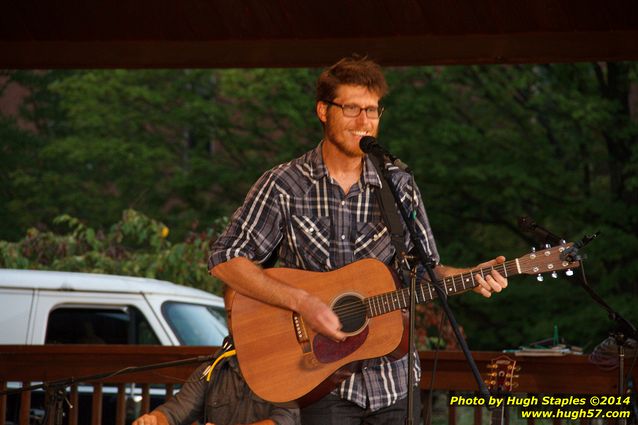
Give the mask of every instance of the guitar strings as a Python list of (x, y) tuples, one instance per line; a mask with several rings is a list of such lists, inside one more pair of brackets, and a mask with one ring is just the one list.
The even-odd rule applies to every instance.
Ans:
[[(367, 314), (367, 307), (370, 307), (371, 318), (377, 316), (372, 309), (380, 310), (382, 314), (402, 308), (408, 307), (400, 304), (401, 298), (405, 301), (406, 296), (409, 291), (407, 287), (396, 291), (376, 295), (357, 301), (347, 303), (335, 308), (334, 312), (341, 318), (347, 319), (360, 316), (362, 314)], [(431, 291), (430, 282), (423, 280), (417, 286), (417, 302), (428, 301), (434, 298), (435, 293)], [(492, 267), (477, 270), (454, 276), (458, 278), (468, 274), (474, 275), (479, 273), (485, 276), (485, 272), (491, 272), (492, 269), (504, 269), (509, 265), (508, 262)], [(438, 281), (439, 284), (445, 283), (446, 289), (451, 290), (455, 289), (454, 283), (450, 284), (448, 283), (453, 277), (449, 277)], [(432, 294), (429, 300), (425, 296), (424, 287), (428, 287), (428, 293)], [(419, 300), (418, 290), (420, 289), (423, 296), (423, 301)], [(389, 305), (389, 295), (392, 299), (392, 306)], [(377, 306), (372, 305), (377, 300)], [(399, 307), (394, 306), (399, 302)], [(464, 289), (468, 289), (463, 283)], [(473, 284), (470, 288), (477, 286)], [(396, 296), (391, 295), (396, 294)]]
[[(363, 314), (368, 315), (368, 307), (370, 307), (370, 318), (402, 308), (408, 307), (401, 304), (401, 299), (405, 300), (406, 292), (409, 292), (408, 288), (403, 288), (398, 290), (372, 296), (356, 301), (344, 304), (335, 308), (334, 311), (340, 318), (347, 319), (358, 317)], [(459, 284), (464, 290), (473, 288), (477, 286), (474, 282), (473, 276), (477, 274), (484, 276), (494, 270), (504, 272), (509, 276), (515, 276), (523, 273), (518, 273), (519, 267), (524, 270), (530, 265), (538, 262), (538, 260), (525, 257), (520, 257), (517, 266), (515, 260), (511, 260), (496, 266), (484, 268), (452, 276), (447, 277), (436, 282), (443, 285), (447, 292), (457, 291), (457, 280), (461, 280)], [(431, 289), (429, 281), (422, 280), (417, 286), (416, 302), (422, 302), (429, 301), (436, 298), (436, 293)], [(463, 281), (468, 279), (468, 274), (472, 280), (473, 284), (468, 287)], [(426, 288), (430, 298), (425, 295)], [(567, 267), (561, 264), (561, 270)], [(373, 309), (381, 311), (376, 314)], [(372, 305), (376, 300), (377, 306)], [(419, 291), (420, 290), (422, 299), (420, 299)], [(544, 270), (545, 273), (552, 270)], [(397, 302), (400, 307), (396, 307)]]
[[(405, 307), (400, 304), (401, 298), (405, 301), (405, 296), (408, 291), (406, 287), (398, 290), (382, 294), (378, 294), (364, 299), (344, 304), (334, 309), (335, 313), (340, 317), (347, 318), (355, 317), (367, 311), (366, 304), (370, 305), (371, 313), (374, 313), (371, 308), (386, 310), (389, 306), (388, 297), (392, 297), (392, 304), (399, 303), (399, 307), (394, 307), (387, 311), (381, 313), (384, 313)], [(492, 269), (496, 270), (500, 269), (504, 270), (515, 262), (511, 261), (492, 267), (480, 269), (454, 276), (456, 278), (461, 278), (461, 283), (465, 289), (469, 289), (477, 285), (467, 287), (463, 282), (463, 275), (470, 275), (481, 274), (485, 276), (486, 272), (491, 272)], [(419, 298), (418, 289), (424, 294), (424, 288), (428, 287), (428, 293), (434, 294), (429, 287), (430, 282), (423, 280), (417, 285), (417, 301)], [(449, 283), (454, 277), (449, 277), (438, 281), (439, 284), (445, 284), (445, 288), (449, 290), (455, 289), (455, 283)], [(423, 301), (428, 301), (427, 297), (423, 296)], [(377, 300), (377, 306), (371, 305)], [(372, 314), (373, 317), (379, 314)], [(430, 299), (434, 299), (433, 295)], [(384, 296), (387, 299), (383, 300)], [(396, 294), (396, 296), (391, 295)]]

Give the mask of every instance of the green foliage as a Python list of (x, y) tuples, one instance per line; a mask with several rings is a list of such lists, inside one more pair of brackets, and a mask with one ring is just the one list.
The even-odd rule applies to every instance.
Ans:
[[(579, 239), (585, 234), (601, 230), (601, 237), (586, 248), (591, 260), (586, 263), (588, 278), (597, 291), (625, 316), (637, 322), (638, 268), (634, 259), (638, 251), (638, 200), (635, 186), (638, 124), (627, 106), (632, 91), (629, 76), (636, 64), (576, 64), (397, 69), (390, 73), (394, 90), (387, 102), (388, 110), (381, 136), (398, 156), (409, 157), (427, 206), (444, 263), (472, 265), (499, 254), (512, 258), (523, 254), (527, 249), (524, 242), (533, 243), (516, 228), (516, 217), (528, 215), (567, 239)], [(511, 278), (511, 288), (488, 302), (476, 296), (457, 297), (451, 301), (473, 347), (510, 348), (550, 336), (555, 323), (568, 342), (593, 348), (614, 327), (602, 310), (569, 280), (546, 279), (542, 285), (531, 278)]]
[[(7, 208), (4, 225), (0, 227), (0, 238), (16, 239), (29, 226), (45, 227), (57, 216), (66, 212), (98, 227), (112, 223), (124, 209), (133, 208), (165, 221), (178, 237), (183, 237), (200, 223), (230, 214), (242, 200), (254, 180), (268, 168), (296, 156), (318, 142), (322, 136), (313, 111), (314, 73), (309, 70), (258, 70), (195, 70), (93, 71), (28, 73), (21, 71), (8, 74), (11, 83), (28, 85), (30, 93), (24, 100), (24, 105), (45, 104), (57, 113), (38, 113), (40, 124), (37, 131), (21, 130), (11, 118), (0, 121), (3, 155), (7, 163), (6, 173), (0, 174)], [(24, 113), (23, 120), (35, 119), (33, 113)], [(42, 132), (39, 127), (57, 129)]]
[(17, 242), (0, 241), (0, 268), (36, 269), (87, 272), (137, 276), (167, 280), (221, 294), (221, 284), (207, 273), (207, 244), (226, 223), (225, 219), (217, 220), (208, 232), (190, 234), (185, 241), (173, 244), (166, 239), (170, 230), (162, 223), (152, 219), (134, 210), (127, 210), (123, 212), (121, 220), (111, 226), (108, 231), (97, 230), (84, 224), (81, 220), (66, 214), (56, 217), (53, 224), (63, 230), (59, 232), (50, 231), (42, 232), (34, 228), (29, 229), (25, 237)]
[[(253, 69), (243, 70), (8, 71), (3, 87), (16, 83), (28, 90), (18, 117), (0, 116), (0, 239), (19, 242), (2, 242), (2, 264), (151, 275), (201, 287), (208, 279), (203, 263), (215, 218), (231, 215), (257, 177), (270, 167), (301, 154), (321, 140), (321, 128), (314, 114), (314, 85), (317, 69)], [(625, 316), (638, 323), (638, 262), (638, 128), (635, 102), (638, 68), (635, 63), (392, 68), (386, 72), (391, 87), (379, 138), (414, 169), (445, 264), (469, 266), (503, 253), (511, 259), (525, 253), (533, 242), (516, 228), (516, 218), (525, 214), (570, 240), (601, 229), (601, 236), (588, 247), (587, 275), (593, 287)], [(510, 348), (550, 336), (555, 323), (568, 343), (591, 347), (604, 338), (613, 325), (570, 279), (550, 280), (539, 284), (532, 278), (511, 278), (511, 288), (488, 301), (471, 294), (450, 300), (473, 348)], [(433, 335), (439, 312), (424, 307), (422, 342)], [(144, 214), (171, 227), (170, 240), (157, 237), (157, 225)], [(132, 208), (144, 215), (126, 216), (114, 226), (122, 211)], [(70, 233), (55, 233), (60, 227), (70, 228)], [(132, 257), (118, 257), (118, 248)]]

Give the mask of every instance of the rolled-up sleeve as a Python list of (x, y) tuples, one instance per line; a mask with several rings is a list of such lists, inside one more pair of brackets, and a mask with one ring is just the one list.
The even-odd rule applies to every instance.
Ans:
[(282, 190), (277, 183), (276, 175), (272, 170), (265, 173), (251, 188), (242, 206), (235, 211), (227, 228), (211, 246), (208, 264), (209, 270), (222, 263), (236, 257), (244, 257), (260, 263), (266, 260), (278, 245), (282, 237), (281, 222), (281, 213), (278, 202), (279, 194)]

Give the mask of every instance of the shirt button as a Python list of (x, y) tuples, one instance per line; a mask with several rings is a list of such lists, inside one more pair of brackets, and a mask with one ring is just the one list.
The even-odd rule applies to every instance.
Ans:
[(341, 202), (342, 207), (343, 206), (345, 205), (345, 201), (343, 199)]
[(345, 235), (341, 235), (341, 239), (344, 240), (345, 239)]

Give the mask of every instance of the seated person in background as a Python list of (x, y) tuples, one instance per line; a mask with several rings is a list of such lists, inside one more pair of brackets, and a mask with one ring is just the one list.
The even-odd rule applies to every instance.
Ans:
[(261, 399), (251, 391), (241, 375), (236, 358), (226, 342), (217, 355), (218, 362), (202, 364), (192, 373), (179, 392), (174, 397), (151, 412), (136, 419), (132, 425), (189, 425), (198, 420), (209, 425), (300, 425), (299, 410), (275, 406)]

